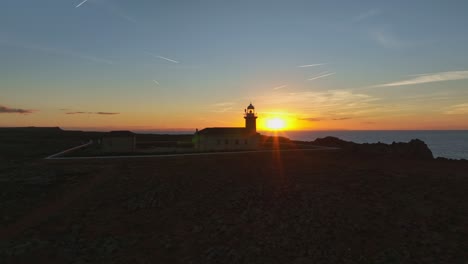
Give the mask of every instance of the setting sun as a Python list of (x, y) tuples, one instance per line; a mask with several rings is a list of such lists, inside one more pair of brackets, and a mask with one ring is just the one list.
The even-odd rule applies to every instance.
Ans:
[(281, 130), (285, 128), (286, 126), (286, 124), (284, 120), (280, 118), (271, 118), (266, 121), (266, 127), (271, 130)]

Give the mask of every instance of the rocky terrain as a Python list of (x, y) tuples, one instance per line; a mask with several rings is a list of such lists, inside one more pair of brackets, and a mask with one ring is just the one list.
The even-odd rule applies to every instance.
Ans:
[(468, 259), (468, 202), (468, 162), (460, 161), (389, 157), (385, 155), (353, 155), (346, 151), (307, 151), (285, 152), (274, 151), (270, 153), (231, 154), (224, 155), (131, 159), (50, 161), (36, 160), (15, 170), (4, 171), (1, 176), (0, 193), (1, 197), (0, 263), (465, 263)]
[(428, 146), (422, 141), (418, 139), (414, 139), (409, 142), (393, 142), (392, 144), (376, 143), (366, 143), (360, 144), (343, 140), (333, 137), (326, 137), (324, 138), (320, 138), (307, 143), (314, 145), (321, 146), (336, 147), (340, 148), (344, 151), (353, 155), (366, 156), (383, 156), (393, 158), (402, 158), (419, 159), (430, 160), (434, 158), (432, 153)]

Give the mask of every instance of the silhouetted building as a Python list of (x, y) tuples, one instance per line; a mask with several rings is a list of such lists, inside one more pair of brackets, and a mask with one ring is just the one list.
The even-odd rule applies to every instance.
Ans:
[(245, 127), (220, 127), (206, 128), (195, 133), (194, 140), (194, 144), (195, 148), (201, 151), (230, 150), (239, 150), (254, 149), (258, 148), (260, 138), (260, 134), (256, 132), (256, 121), (257, 117), (254, 106), (251, 103), (244, 111)]
[(135, 134), (129, 131), (111, 131), (106, 135), (102, 138), (101, 147), (103, 152), (114, 153), (125, 153), (134, 152), (135, 150), (136, 137)]

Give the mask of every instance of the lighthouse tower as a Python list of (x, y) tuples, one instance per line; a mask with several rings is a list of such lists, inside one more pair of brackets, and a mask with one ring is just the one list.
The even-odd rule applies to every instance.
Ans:
[(250, 132), (256, 132), (256, 123), (257, 115), (256, 115), (254, 106), (250, 103), (248, 107), (244, 110), (245, 112), (244, 119), (245, 117), (245, 125), (246, 129)]

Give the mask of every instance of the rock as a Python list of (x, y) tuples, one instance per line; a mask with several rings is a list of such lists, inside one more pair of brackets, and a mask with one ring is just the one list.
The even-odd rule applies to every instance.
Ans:
[(329, 137), (322, 138), (318, 138), (314, 141), (311, 142), (315, 145), (333, 147), (338, 147), (343, 148), (348, 147), (352, 147), (355, 143), (347, 141), (345, 141), (335, 137), (327, 136)]
[(434, 158), (432, 152), (424, 142), (418, 139), (414, 139), (407, 143), (395, 143), (389, 146), (393, 147), (392, 148), (392, 152), (402, 157), (408, 158), (425, 159), (429, 160)]
[(434, 158), (432, 152), (424, 142), (418, 139), (414, 139), (407, 143), (397, 143), (393, 142), (392, 144), (376, 143), (366, 143), (360, 144), (339, 139), (335, 137), (326, 137), (324, 138), (319, 138), (312, 142), (315, 145), (333, 147), (339, 147), (345, 151), (366, 156), (388, 156), (398, 158), (416, 159), (427, 160), (431, 160)]

